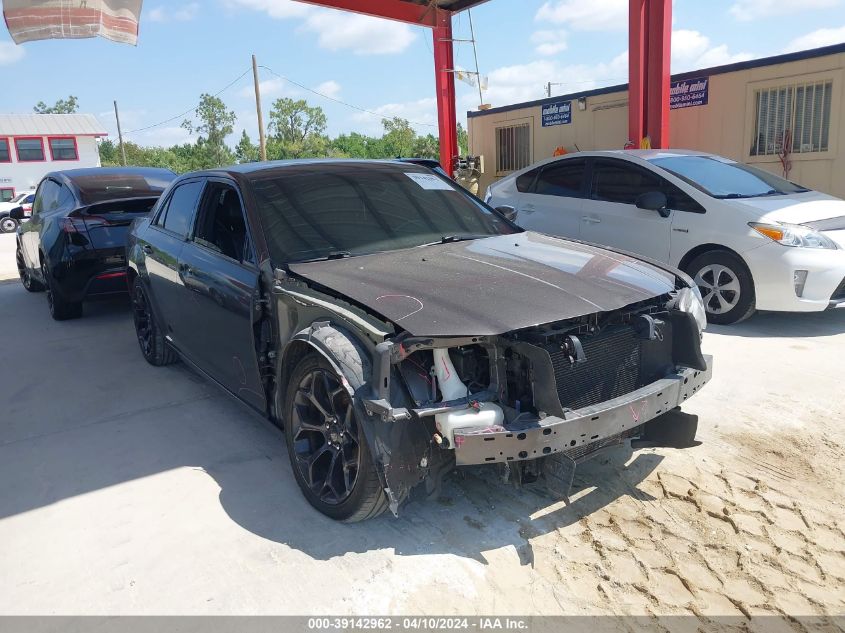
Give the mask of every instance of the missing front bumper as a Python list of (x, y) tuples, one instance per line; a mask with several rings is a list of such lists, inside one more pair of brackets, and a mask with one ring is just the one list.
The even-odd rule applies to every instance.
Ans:
[(458, 466), (534, 459), (556, 453), (583, 453), (586, 447), (628, 435), (631, 430), (658, 416), (679, 406), (709, 381), (712, 375), (712, 356), (705, 356), (707, 370), (685, 369), (674, 375), (664, 378), (623, 396), (571, 412), (564, 418), (552, 416), (546, 417), (530, 428), (486, 429), (477, 432), (455, 430), (455, 458)]

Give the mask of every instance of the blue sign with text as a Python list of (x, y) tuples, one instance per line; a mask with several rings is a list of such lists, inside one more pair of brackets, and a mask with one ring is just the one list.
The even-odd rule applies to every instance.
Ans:
[(709, 78), (696, 78), (687, 80), (671, 82), (670, 89), (670, 109), (675, 109), (707, 105), (709, 93)]
[(542, 106), (542, 127), (567, 124), (571, 123), (572, 105), (572, 101), (561, 101)]

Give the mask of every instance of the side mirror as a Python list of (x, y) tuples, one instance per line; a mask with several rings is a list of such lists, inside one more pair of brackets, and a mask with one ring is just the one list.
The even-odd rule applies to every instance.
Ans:
[(26, 219), (25, 213), (23, 208), (19, 206), (11, 209), (9, 213), (9, 217), (13, 219), (18, 221)]
[(496, 207), (495, 209), (507, 219), (512, 222), (516, 221), (517, 214), (517, 210), (512, 206), (507, 205)]
[(669, 217), (670, 213), (667, 197), (664, 193), (656, 191), (642, 193), (636, 199), (635, 204), (637, 208), (656, 211), (664, 218)]

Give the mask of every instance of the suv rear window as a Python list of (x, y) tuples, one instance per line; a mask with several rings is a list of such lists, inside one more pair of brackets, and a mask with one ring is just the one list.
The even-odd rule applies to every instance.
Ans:
[(79, 190), (82, 203), (87, 205), (111, 200), (141, 197), (158, 197), (176, 175), (166, 170), (162, 169), (160, 173), (133, 174), (129, 173), (114, 173), (108, 174), (92, 172), (90, 175), (76, 176), (71, 179)]

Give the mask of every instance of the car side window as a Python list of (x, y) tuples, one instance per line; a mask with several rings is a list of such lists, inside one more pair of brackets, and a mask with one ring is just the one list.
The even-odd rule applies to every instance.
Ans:
[(254, 259), (240, 196), (235, 187), (226, 183), (211, 181), (207, 188), (196, 225), (194, 239), (197, 243), (239, 262), (253, 263)]
[(633, 205), (639, 195), (649, 192), (660, 191), (664, 189), (662, 179), (658, 176), (638, 167), (626, 165), (620, 161), (596, 161), (593, 167), (591, 193), (591, 199)]
[(544, 195), (568, 197), (580, 197), (586, 168), (586, 161), (569, 159), (560, 161), (544, 166), (537, 180), (534, 193)]
[(521, 175), (516, 178), (515, 183), (517, 190), (522, 193), (526, 193), (531, 191), (534, 182), (540, 170), (539, 167), (538, 169), (534, 169)]
[(675, 185), (665, 180), (664, 185), (661, 190), (667, 197), (667, 205), (669, 209), (687, 212), (700, 213), (705, 213), (705, 208), (691, 197)]
[(202, 181), (192, 181), (177, 186), (172, 193), (165, 207), (155, 220), (157, 225), (184, 238), (188, 236), (191, 225), (204, 184)]
[(33, 207), (33, 215), (52, 211), (72, 203), (73, 197), (69, 189), (55, 181), (48, 179), (41, 183), (35, 196)]

